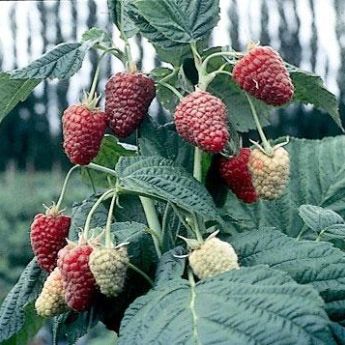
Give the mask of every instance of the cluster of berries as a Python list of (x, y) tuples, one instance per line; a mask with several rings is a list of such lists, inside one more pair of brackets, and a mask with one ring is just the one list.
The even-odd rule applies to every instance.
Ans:
[(150, 78), (141, 73), (129, 73), (117, 73), (108, 80), (105, 90), (105, 112), (94, 106), (94, 100), (89, 101), (85, 100), (82, 104), (69, 106), (64, 112), (62, 120), (63, 123), (64, 149), (72, 164), (88, 165), (96, 156), (99, 150), (103, 136), (108, 125), (111, 128), (115, 135), (121, 138), (126, 137), (133, 133), (145, 116), (151, 103), (155, 96), (155, 88), (154, 81)]
[(121, 246), (108, 248), (97, 244), (93, 245), (83, 240), (76, 244), (66, 240), (69, 230), (71, 218), (60, 213), (54, 205), (44, 214), (37, 214), (31, 226), (31, 242), (34, 253), (41, 268), (50, 273), (36, 302), (36, 310), (40, 316), (49, 317), (57, 315), (69, 309), (80, 311), (86, 310), (91, 306), (95, 294), (99, 291), (107, 297), (115, 297), (120, 294), (124, 286), (129, 260), (126, 246)]

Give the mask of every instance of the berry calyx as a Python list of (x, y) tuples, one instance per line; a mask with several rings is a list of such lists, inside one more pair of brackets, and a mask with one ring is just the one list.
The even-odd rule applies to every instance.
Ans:
[(238, 154), (238, 155), (229, 158), (221, 157), (219, 161), (219, 171), (220, 175), (223, 179), (227, 185), (238, 198), (247, 203), (252, 203), (258, 200), (258, 196), (252, 182), (252, 176), (249, 170), (248, 164), (251, 153), (251, 149), (247, 148), (242, 148)]
[(244, 90), (253, 96), (271, 105), (278, 106), (288, 103), (292, 99), (294, 92), (294, 88), (288, 71), (284, 64), (284, 62), (278, 53), (270, 47), (266, 46), (257, 46), (249, 51), (248, 53), (237, 62), (233, 70), (233, 77), (236, 83)]
[(126, 247), (122, 246), (117, 248), (95, 248), (90, 256), (90, 260), (89, 265), (98, 286), (99, 286), (101, 293), (108, 297), (117, 297), (122, 291), (124, 286), (129, 260)]
[(156, 94), (154, 81), (152, 79), (141, 73), (134, 73), (122, 72), (114, 75), (107, 81), (105, 91), (105, 111), (110, 127), (116, 136), (122, 138), (126, 137), (133, 133), (138, 127), (147, 113), (149, 107)]
[(42, 290), (40, 294), (35, 303), (35, 307), (38, 314), (39, 315), (46, 318), (55, 316), (60, 314), (64, 312), (68, 309), (65, 300), (64, 293), (62, 276), (60, 270), (56, 267), (50, 274), (45, 282)]
[(232, 246), (228, 243), (221, 240), (211, 235), (204, 243), (199, 246), (199, 248), (193, 250), (189, 256), (189, 263), (195, 275), (200, 279), (205, 279), (225, 272), (231, 270), (235, 269), (239, 269), (238, 258), (236, 253)]
[(59, 269), (60, 269), (63, 281), (63, 285), (65, 292), (65, 299), (68, 306), (72, 309), (80, 312), (88, 309), (91, 305), (94, 295), (96, 289), (95, 280), (89, 266), (89, 257), (93, 250), (91, 246), (87, 244), (80, 244), (76, 245), (70, 244), (64, 248), (59, 252), (58, 265)]
[(84, 104), (79, 104), (70, 106), (66, 109), (62, 117), (64, 141), (63, 146), (66, 154), (73, 164), (86, 165), (90, 163), (96, 156), (100, 148), (101, 143), (107, 124), (106, 117), (104, 113), (96, 108), (94, 109)]
[(227, 126), (227, 112), (224, 103), (218, 98), (205, 91), (195, 91), (182, 99), (175, 111), (175, 119), (176, 129), (180, 136), (184, 138), (187, 141), (205, 151), (215, 153), (221, 152), (225, 147), (229, 139), (229, 134)]
[(36, 215), (32, 224), (30, 233), (31, 245), (35, 256), (40, 267), (46, 271), (51, 272), (56, 267), (58, 254), (59, 250), (65, 246), (71, 222), (71, 217), (64, 215), (53, 205), (52, 207), (47, 209), (46, 214), (41, 213)]

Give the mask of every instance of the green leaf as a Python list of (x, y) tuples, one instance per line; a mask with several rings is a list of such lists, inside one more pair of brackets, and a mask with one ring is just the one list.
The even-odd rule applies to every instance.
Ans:
[(242, 231), (272, 226), (278, 228), (291, 237), (297, 237), (304, 226), (303, 220), (298, 216), (298, 208), (305, 203), (333, 210), (343, 217), (345, 216), (345, 168), (344, 164), (345, 158), (345, 136), (340, 136), (321, 140), (291, 139), (286, 148), (289, 152), (291, 167), (290, 179), (286, 191), (282, 197), (273, 201), (262, 201), (249, 205), (239, 201), (233, 193), (228, 191), (225, 204), (222, 210), (225, 219), (228, 220), (227, 225), (229, 229), (234, 228), (238, 231)]
[(159, 32), (173, 42), (184, 43), (189, 43), (197, 41), (208, 35), (216, 25), (219, 19), (219, 2), (214, 0), (198, 0), (190, 1), (168, 0), (139, 0), (134, 3), (139, 12), (148, 22), (152, 26)]
[[(135, 147), (134, 149), (128, 145), (122, 144), (118, 141), (116, 137), (106, 134), (102, 140), (101, 146), (99, 151), (97, 155), (92, 162), (109, 168), (114, 169), (118, 161), (121, 156), (129, 156), (135, 154)], [(95, 186), (109, 188), (109, 183), (108, 181), (109, 175), (92, 169), (81, 167), (81, 174), (84, 181), (88, 183), (92, 182)], [(110, 176), (110, 180), (115, 184), (115, 178)]]
[(104, 44), (108, 47), (112, 47), (112, 38), (110, 34), (101, 29), (96, 27), (92, 27), (92, 28), (84, 32), (82, 36), (82, 42), (92, 41)]
[(262, 264), (268, 265), (272, 268), (281, 270), (289, 274), (297, 283), (312, 285), (319, 293), (326, 303), (326, 310), (331, 318), (335, 321), (340, 321), (345, 319), (345, 256), (342, 251), (325, 242), (305, 241), (298, 241), (283, 234), (276, 230), (266, 228), (262, 228), (256, 231), (251, 231), (231, 237), (229, 240), (239, 257), (240, 261), (240, 266), (254, 266)]
[(332, 345), (336, 344), (331, 333), (329, 320), (323, 309), (323, 302), (312, 287), (299, 285), (284, 273), (264, 267), (256, 267), (230, 271), (208, 280), (202, 281), (194, 285), (185, 280), (174, 280), (157, 286), (145, 296), (139, 298), (129, 307), (123, 319), (120, 331), (119, 345), (180, 344), (188, 345), (203, 344), (227, 344), (246, 345), (250, 344), (271, 345), (296, 345), (315, 344)]
[(15, 80), (11, 78), (10, 74), (2, 72), (0, 74), (0, 123), (6, 115), (20, 102), (24, 102), (33, 90), (42, 80), (18, 79)]
[(328, 90), (324, 85), (322, 78), (314, 74), (301, 70), (294, 66), (287, 64), (295, 89), (294, 100), (296, 100), (306, 104), (312, 104), (317, 108), (324, 111), (329, 114), (339, 127), (344, 131), (344, 129), (342, 126), (338, 106), (338, 101), (335, 95)]
[(189, 172), (193, 172), (193, 157), (194, 147), (182, 139), (176, 132), (165, 127), (156, 125), (153, 121), (146, 120), (140, 128), (140, 135), (139, 142), (140, 152), (142, 156), (147, 156), (158, 155), (175, 162), (176, 164), (185, 168)]
[(218, 219), (218, 215), (211, 198), (204, 186), (191, 177), (183, 168), (176, 165), (170, 160), (155, 156), (151, 157), (129, 157), (121, 158), (115, 169), (118, 177), (119, 187), (129, 192), (140, 193), (143, 195), (171, 202), (186, 210), (199, 214), (206, 219)]
[(11, 73), (11, 78), (18, 79), (28, 78), (31, 79), (42, 79), (49, 78), (68, 79), (76, 73), (81, 68), (83, 60), (87, 51), (97, 42), (94, 41), (87, 41), (83, 43), (63, 43), (58, 45), (27, 66), (21, 69), (15, 70)]
[(38, 296), (43, 285), (43, 282), (46, 277), (46, 273), (41, 270), (34, 258), (28, 265), (22, 273), (18, 281), (9, 293), (3, 302), (0, 309), (0, 342), (8, 339), (21, 330), (25, 322), (25, 313), (24, 309), (26, 305), (35, 300)]
[(129, 10), (130, 6), (133, 2), (133, 0), (107, 0), (108, 8), (113, 22), (117, 27), (120, 31), (122, 36), (125, 35), (125, 37), (129, 38), (135, 35), (139, 30), (134, 23), (131, 18), (129, 14)]

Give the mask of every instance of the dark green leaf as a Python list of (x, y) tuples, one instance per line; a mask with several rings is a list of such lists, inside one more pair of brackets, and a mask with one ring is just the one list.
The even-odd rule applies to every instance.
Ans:
[(43, 285), (43, 282), (46, 277), (46, 273), (43, 272), (37, 264), (36, 259), (33, 259), (24, 270), (16, 284), (9, 293), (3, 302), (0, 309), (0, 342), (8, 339), (20, 331), (24, 324), (25, 320), (25, 313), (24, 309), (27, 304), (35, 300), (38, 296)]
[(110, 34), (99, 28), (95, 27), (94, 27), (84, 32), (82, 36), (82, 40), (83, 42), (92, 41), (104, 44), (107, 48), (112, 46), (112, 38)]
[(218, 215), (211, 198), (204, 186), (191, 177), (183, 168), (176, 165), (170, 160), (155, 156), (151, 157), (131, 157), (121, 158), (115, 169), (119, 180), (120, 188), (124, 189), (128, 192), (138, 193), (171, 202), (186, 210), (199, 214), (206, 219), (218, 219)]
[(20, 102), (23, 102), (30, 94), (33, 90), (41, 81), (40, 79), (35, 80), (25, 79), (11, 79), (10, 74), (1, 72), (0, 75), (0, 123), (6, 115)]
[(123, 319), (120, 331), (119, 345), (141, 345), (162, 344), (176, 345), (181, 344), (188, 345), (203, 344), (226, 345), (230, 344), (243, 345), (253, 344), (268, 345), (304, 345), (308, 344), (331, 345), (336, 344), (333, 338), (328, 317), (323, 309), (323, 302), (312, 287), (299, 285), (284, 273), (264, 267), (256, 267), (230, 271), (208, 280), (202, 281), (194, 285), (185, 280), (174, 279), (164, 284), (158, 285), (145, 296), (138, 298), (128, 309)]
[(276, 230), (265, 228), (255, 231), (251, 231), (231, 237), (229, 240), (237, 253), (240, 261), (240, 266), (254, 266), (262, 264), (268, 265), (272, 268), (278, 269), (288, 273), (297, 283), (312, 285), (319, 293), (326, 303), (326, 310), (331, 318), (336, 321), (345, 320), (345, 256), (343, 252), (328, 243), (311, 241), (298, 241), (283, 234)]

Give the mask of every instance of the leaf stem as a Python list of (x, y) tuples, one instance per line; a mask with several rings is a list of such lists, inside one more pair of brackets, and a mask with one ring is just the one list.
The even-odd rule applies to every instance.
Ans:
[(153, 281), (147, 274), (137, 267), (131, 263), (128, 263), (128, 267), (130, 268), (134, 271), (141, 275), (151, 286), (154, 286), (154, 282)]
[(88, 233), (90, 229), (90, 228), (92, 217), (99, 205), (105, 200), (114, 192), (112, 188), (111, 190), (108, 190), (102, 194), (98, 200), (95, 203), (88, 214), (85, 224), (83, 232), (84, 237), (87, 241), (88, 237)]
[(113, 175), (111, 176), (117, 177), (117, 175), (115, 171), (109, 168), (104, 167), (100, 165), (94, 163), (90, 163), (84, 167), (88, 168), (105, 173), (106, 174)]
[(79, 168), (79, 165), (75, 165), (70, 169), (65, 178), (61, 192), (58, 200), (56, 204), (56, 208), (59, 209), (60, 209), (61, 205), (65, 195), (68, 183), (73, 172), (78, 168)]
[(180, 99), (184, 98), (183, 97), (183, 95), (175, 88), (171, 85), (167, 83), (162, 81), (158, 81), (158, 85), (159, 84), (167, 88), (171, 91)]
[(253, 102), (252, 101), (250, 96), (246, 93), (246, 96), (249, 103), (252, 114), (253, 117), (256, 124), (257, 129), (259, 134), (266, 154), (271, 155), (272, 155), (273, 151), (273, 150), (264, 133), (261, 125)]
[[(154, 230), (157, 235), (162, 233), (161, 232), (161, 227), (155, 207), (153, 202), (152, 199), (146, 197), (140, 196), (139, 197), (143, 207), (148, 224), (151, 229)], [(161, 241), (155, 236), (151, 234), (151, 236), (153, 240), (155, 248), (158, 258), (160, 258), (162, 254), (161, 251), (159, 242)]]
[(112, 247), (111, 232), (111, 228), (112, 218), (114, 210), (114, 207), (117, 199), (117, 195), (116, 192), (114, 192), (109, 209), (107, 219), (105, 230), (105, 246), (106, 248), (110, 248)]

